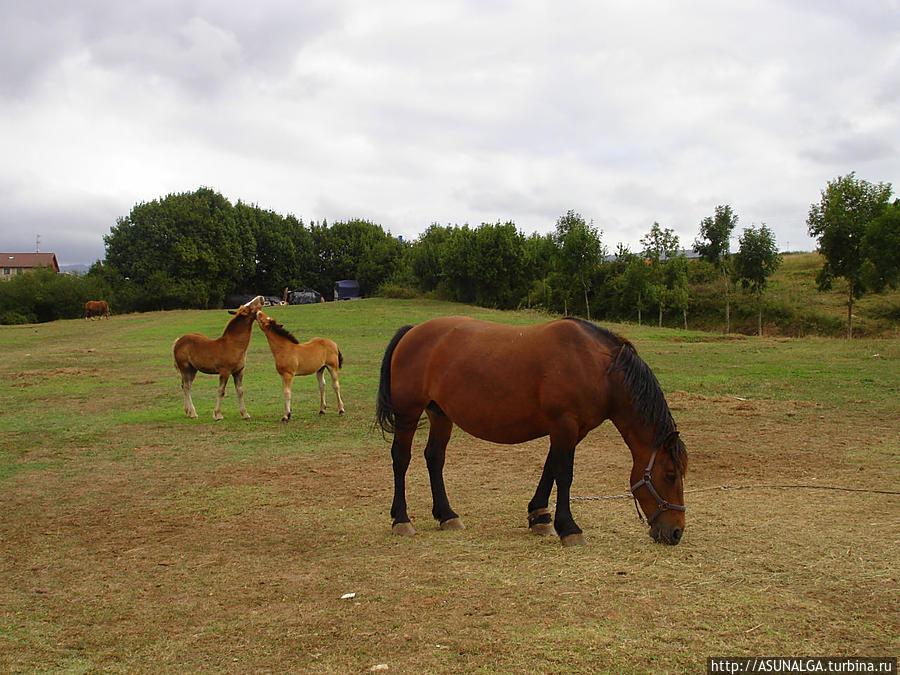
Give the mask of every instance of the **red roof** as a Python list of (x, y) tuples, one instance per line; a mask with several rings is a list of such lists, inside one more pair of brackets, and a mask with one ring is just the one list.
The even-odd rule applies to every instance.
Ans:
[(34, 268), (40, 266), (49, 266), (59, 273), (59, 265), (54, 253), (0, 253), (0, 267), (15, 268)]

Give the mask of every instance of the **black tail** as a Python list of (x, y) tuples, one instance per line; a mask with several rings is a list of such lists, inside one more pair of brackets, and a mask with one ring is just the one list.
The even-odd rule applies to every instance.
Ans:
[(339, 349), (338, 352), (338, 366), (339, 370), (342, 367), (343, 363), (343, 356)]
[(398, 343), (413, 326), (408, 325), (400, 328), (387, 346), (382, 363), (377, 399), (375, 423), (386, 433), (395, 433), (397, 427), (396, 411), (393, 406), (391, 396), (391, 364), (393, 353)]

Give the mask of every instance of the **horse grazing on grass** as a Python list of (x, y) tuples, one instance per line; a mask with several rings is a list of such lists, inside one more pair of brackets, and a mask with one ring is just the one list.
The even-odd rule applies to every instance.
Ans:
[(250, 419), (244, 405), (242, 382), (247, 350), (255, 317), (264, 301), (263, 296), (258, 296), (235, 310), (228, 310), (233, 315), (220, 338), (212, 339), (198, 333), (187, 334), (175, 341), (173, 349), (175, 365), (181, 374), (185, 413), (194, 420), (198, 417), (190, 396), (191, 386), (197, 372), (219, 375), (216, 406), (214, 412), (214, 420), (222, 421), (221, 404), (229, 377), (233, 377), (235, 389), (238, 397), (240, 414), (245, 419)]
[[(410, 461), (412, 440), (424, 411), (431, 423), (425, 453), (433, 499), (432, 513), (442, 529), (462, 529), (462, 523), (449, 504), (443, 478), (445, 453), (454, 423), (475, 437), (496, 443), (515, 444), (549, 435), (550, 447), (536, 491), (528, 506), (528, 524), (534, 534), (558, 534), (564, 546), (584, 544), (582, 532), (569, 509), (575, 447), (591, 430), (610, 418), (632, 452), (631, 493), (646, 516), (650, 535), (656, 541), (677, 545), (684, 531), (683, 478), (687, 468), (687, 453), (656, 378), (628, 340), (589, 322), (567, 318), (527, 327), (506, 326), (464, 317), (444, 317), (400, 328), (388, 345), (382, 363), (375, 422), (394, 436), (392, 446), (394, 494), (391, 510), (394, 534), (415, 534), (406, 510), (405, 475)], [(557, 487), (557, 507), (552, 526), (548, 503), (554, 481)]]
[(85, 301), (83, 317), (85, 319), (92, 318), (95, 314), (102, 318), (105, 316), (108, 320), (110, 313), (107, 302), (102, 300), (97, 301)]
[(345, 411), (340, 392), (338, 372), (343, 362), (343, 357), (335, 342), (329, 339), (317, 337), (303, 344), (281, 324), (260, 311), (256, 318), (267, 339), (274, 358), (277, 372), (283, 377), (284, 411), (282, 422), (287, 422), (291, 416), (292, 381), (295, 375), (308, 375), (316, 372), (320, 396), (320, 415), (325, 415), (326, 405), (324, 371), (328, 370), (337, 400), (339, 414), (343, 415)]

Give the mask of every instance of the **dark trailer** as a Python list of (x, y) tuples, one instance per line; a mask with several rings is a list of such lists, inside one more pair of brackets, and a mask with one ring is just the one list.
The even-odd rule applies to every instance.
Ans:
[(356, 299), (361, 298), (360, 288), (358, 282), (355, 280), (341, 280), (334, 283), (334, 299), (339, 300)]

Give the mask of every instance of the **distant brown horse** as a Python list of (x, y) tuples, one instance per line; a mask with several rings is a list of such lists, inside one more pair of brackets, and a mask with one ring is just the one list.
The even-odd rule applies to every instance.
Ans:
[(175, 341), (173, 349), (175, 365), (181, 374), (185, 413), (194, 420), (198, 417), (190, 395), (192, 383), (197, 372), (219, 375), (219, 380), (214, 418), (222, 421), (221, 406), (229, 376), (233, 377), (235, 389), (238, 397), (240, 414), (245, 419), (250, 419), (244, 405), (242, 381), (247, 350), (255, 317), (263, 303), (263, 296), (258, 296), (235, 310), (228, 311), (234, 315), (219, 338), (211, 339), (199, 333), (186, 334)]
[(328, 370), (337, 400), (339, 414), (343, 415), (345, 411), (340, 392), (338, 372), (343, 362), (343, 357), (335, 342), (326, 338), (317, 337), (303, 344), (290, 332), (272, 318), (260, 311), (257, 315), (257, 320), (266, 337), (275, 360), (276, 369), (283, 379), (284, 411), (282, 422), (287, 422), (291, 416), (292, 381), (295, 375), (308, 375), (316, 372), (320, 396), (320, 415), (325, 414), (326, 406), (324, 372)]
[(85, 319), (92, 318), (95, 314), (102, 318), (105, 316), (108, 319), (110, 315), (109, 309), (106, 301), (101, 300), (97, 301), (87, 301), (84, 306), (83, 318)]
[(657, 541), (677, 545), (684, 531), (683, 480), (687, 465), (687, 454), (656, 378), (628, 341), (590, 322), (568, 318), (528, 327), (506, 326), (464, 317), (447, 317), (401, 328), (388, 345), (382, 363), (376, 418), (383, 430), (394, 434), (392, 449), (394, 478), (393, 531), (398, 534), (414, 534), (406, 506), (405, 475), (410, 461), (412, 440), (424, 411), (431, 422), (425, 453), (433, 497), (432, 513), (442, 529), (461, 529), (462, 523), (449, 504), (442, 476), (446, 449), (454, 423), (473, 436), (497, 443), (514, 444), (549, 435), (550, 447), (535, 494), (528, 505), (528, 524), (534, 534), (552, 534), (548, 501), (554, 481), (557, 487), (557, 507), (553, 523), (563, 545), (583, 544), (584, 539), (570, 512), (570, 495), (575, 447), (589, 431), (610, 418), (632, 452), (631, 490), (636, 502), (647, 516), (651, 536)]

